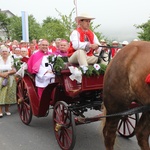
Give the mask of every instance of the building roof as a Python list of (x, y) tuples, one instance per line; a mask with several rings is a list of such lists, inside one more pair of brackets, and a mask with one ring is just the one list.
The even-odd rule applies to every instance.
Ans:
[(16, 16), (10, 11), (8, 10), (1, 10), (0, 8), (0, 12), (3, 13), (7, 14), (9, 18), (10, 17)]

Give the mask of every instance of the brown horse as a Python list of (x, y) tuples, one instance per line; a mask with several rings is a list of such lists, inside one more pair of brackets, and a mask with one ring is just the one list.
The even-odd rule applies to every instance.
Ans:
[[(140, 105), (150, 105), (150, 85), (145, 82), (145, 79), (150, 72), (150, 42), (140, 41), (136, 41), (138, 42), (132, 42), (128, 45), (123, 48), (117, 54), (111, 61), (106, 71), (104, 78), (104, 85), (103, 94), (104, 105), (106, 109), (106, 115), (117, 113), (128, 110), (128, 109), (130, 105), (133, 101), (138, 103)], [(135, 129), (135, 131), (139, 146), (140, 146), (141, 150), (150, 150), (149, 144), (148, 139), (149, 141), (150, 129), (150, 111), (145, 111), (147, 112), (143, 112), (141, 117)], [(117, 126), (119, 121), (120, 117), (107, 117), (106, 120), (103, 130), (104, 140), (106, 148), (106, 150), (113, 150), (113, 147), (115, 142)]]

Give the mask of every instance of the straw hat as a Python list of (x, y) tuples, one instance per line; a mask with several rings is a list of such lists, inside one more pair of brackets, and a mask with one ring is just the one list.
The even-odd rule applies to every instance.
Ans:
[(103, 39), (101, 39), (100, 42), (105, 43), (107, 42)]
[(87, 19), (92, 20), (96, 18), (91, 17), (89, 14), (83, 13), (78, 16), (76, 16), (75, 21), (78, 21), (83, 19)]
[(130, 43), (128, 41), (124, 41), (123, 40), (122, 45), (128, 45)]
[(118, 41), (113, 41), (112, 44), (118, 44)]

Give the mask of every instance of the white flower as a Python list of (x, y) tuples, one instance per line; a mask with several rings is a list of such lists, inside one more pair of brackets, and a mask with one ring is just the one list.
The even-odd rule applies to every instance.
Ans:
[(56, 57), (56, 56), (55, 54), (52, 58), (52, 62), (54, 62)]
[(75, 80), (80, 83), (82, 82), (82, 74), (81, 69), (80, 71), (77, 67), (71, 66), (68, 67), (71, 73), (72, 73), (69, 77), (72, 81)]
[(93, 65), (96, 70), (98, 71), (100, 69), (100, 65), (99, 64), (95, 64)]
[(82, 68), (84, 75), (88, 69), (88, 67), (83, 65), (80, 67)]
[(16, 66), (17, 66), (19, 62), (19, 60), (18, 60), (15, 62)]

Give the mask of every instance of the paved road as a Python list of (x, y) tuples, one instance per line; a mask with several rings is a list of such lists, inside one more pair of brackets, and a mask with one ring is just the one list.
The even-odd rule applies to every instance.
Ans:
[[(20, 119), (17, 110), (17, 106), (13, 105), (10, 109), (13, 115), (9, 116), (4, 116), (4, 117), (0, 119), (0, 150), (60, 150), (60, 149), (55, 138), (53, 130), (52, 115), (52, 109), (50, 112), (48, 116), (44, 118), (40, 118), (34, 117), (33, 118), (29, 126), (23, 124)], [(100, 122), (95, 122), (88, 124), (84, 125), (76, 126), (76, 143), (74, 149), (75, 150), (105, 150), (103, 142), (102, 133), (100, 130), (101, 127)], [(135, 150), (139, 150), (135, 137), (134, 137), (130, 139), (125, 139), (121, 137), (118, 136), (116, 141), (115, 150), (128, 150), (126, 149)]]

